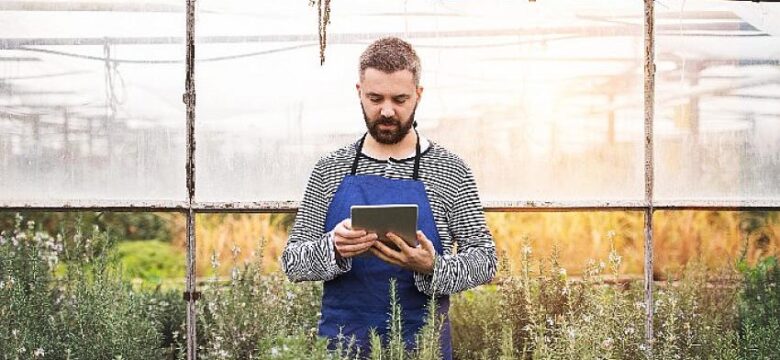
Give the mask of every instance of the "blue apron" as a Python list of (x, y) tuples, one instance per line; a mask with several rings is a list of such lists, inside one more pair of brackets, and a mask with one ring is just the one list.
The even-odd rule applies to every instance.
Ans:
[[(347, 337), (355, 336), (355, 344), (361, 349), (361, 358), (370, 354), (369, 331), (373, 327), (385, 343), (389, 333), (390, 293), (390, 279), (395, 277), (398, 302), (402, 309), (402, 321), (403, 337), (408, 351), (415, 348), (415, 336), (424, 324), (428, 314), (427, 307), (430, 297), (416, 289), (413, 272), (385, 262), (368, 252), (365, 256), (353, 257), (351, 270), (325, 283), (319, 325), (319, 335), (330, 339), (330, 348), (334, 349), (339, 333)], [(420, 146), (418, 134), (414, 162), (413, 179), (391, 179), (374, 175), (355, 175), (365, 138), (365, 134), (359, 142), (350, 175), (345, 176), (337, 190), (329, 207), (325, 223), (325, 232), (332, 230), (338, 223), (351, 216), (350, 207), (354, 205), (418, 204), (418, 227), (433, 244), (438, 256), (444, 252), (423, 183), (419, 179)], [(449, 305), (449, 296), (436, 296), (438, 313), (445, 316), (440, 339), (443, 358), (448, 360), (452, 357), (450, 324), (447, 316)]]

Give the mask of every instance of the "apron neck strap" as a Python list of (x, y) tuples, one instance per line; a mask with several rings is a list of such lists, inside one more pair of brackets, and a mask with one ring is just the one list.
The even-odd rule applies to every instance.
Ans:
[[(419, 170), (421, 149), (420, 140), (419, 134), (415, 127), (416, 140), (415, 153), (413, 173), (413, 179), (418, 181), (419, 177)], [(365, 133), (361, 138), (358, 143), (356, 149), (356, 154), (352, 164), (351, 175), (355, 175), (357, 170), (358, 162), (361, 156), (364, 143), (367, 133)]]
[(357, 170), (358, 162), (359, 159), (362, 154), (362, 150), (367, 133), (364, 133), (364, 134), (359, 141), (356, 148), (356, 155), (353, 161), (352, 167), (351, 170), (351, 175), (355, 175)]
[(416, 142), (415, 155), (413, 173), (413, 180), (418, 180), (419, 176), (419, 169), (421, 153), (420, 137), (418, 131), (417, 133), (416, 126), (415, 126), (414, 130), (416, 135)]

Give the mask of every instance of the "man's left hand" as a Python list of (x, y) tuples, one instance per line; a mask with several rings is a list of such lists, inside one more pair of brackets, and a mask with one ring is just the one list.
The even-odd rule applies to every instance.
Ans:
[(388, 239), (394, 243), (401, 251), (394, 250), (380, 241), (376, 241), (370, 251), (376, 256), (386, 262), (417, 272), (427, 274), (433, 274), (434, 259), (436, 252), (431, 241), (426, 237), (422, 231), (417, 231), (417, 239), (420, 245), (416, 247), (409, 246), (402, 238), (391, 232), (386, 235)]

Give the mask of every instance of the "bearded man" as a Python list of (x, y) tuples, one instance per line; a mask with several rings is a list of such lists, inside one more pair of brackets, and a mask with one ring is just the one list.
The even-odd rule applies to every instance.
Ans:
[[(367, 131), (360, 139), (322, 157), (313, 169), (282, 258), (282, 268), (292, 281), (324, 281), (319, 334), (330, 339), (331, 349), (340, 336), (353, 337), (362, 357), (369, 353), (369, 333), (372, 328), (385, 340), (389, 327), (390, 301), (390, 280), (395, 278), (397, 295), (402, 311), (403, 338), (408, 350), (415, 347), (415, 335), (425, 323), (428, 304), (434, 294), (439, 314), (444, 318), (439, 336), (443, 359), (452, 359), (451, 331), (448, 317), (449, 295), (491, 281), (496, 270), (495, 244), (487, 227), (474, 176), (463, 160), (440, 145), (420, 135), (416, 129), (414, 115), (423, 93), (420, 60), (410, 44), (395, 37), (381, 38), (369, 45), (360, 58), (357, 90)], [(383, 204), (414, 204), (418, 205), (417, 241), (421, 245), (413, 247), (396, 234), (388, 233), (386, 237), (396, 245), (397, 250), (378, 240), (377, 234), (351, 228), (350, 209), (351, 205), (378, 205)]]

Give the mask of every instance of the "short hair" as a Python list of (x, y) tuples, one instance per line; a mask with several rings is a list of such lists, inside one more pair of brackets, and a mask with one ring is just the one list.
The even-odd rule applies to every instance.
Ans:
[(412, 73), (415, 85), (419, 87), (421, 71), (420, 60), (413, 48), (408, 42), (396, 37), (385, 37), (377, 40), (370, 44), (361, 55), (359, 63), (359, 73), (361, 80), (367, 68), (373, 68), (386, 73), (392, 73), (403, 70), (408, 70)]

